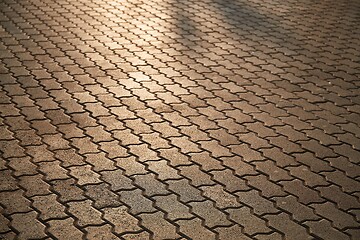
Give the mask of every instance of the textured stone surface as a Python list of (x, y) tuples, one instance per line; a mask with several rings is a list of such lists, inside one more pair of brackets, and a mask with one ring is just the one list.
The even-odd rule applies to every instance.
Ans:
[(164, 0), (106, 1), (2, 0), (0, 7), (0, 239), (220, 239), (268, 240), (293, 239), (360, 239), (360, 233), (360, 120), (360, 66), (359, 62), (360, 46), (359, 1), (316, 1), (214, 0), (184, 1)]

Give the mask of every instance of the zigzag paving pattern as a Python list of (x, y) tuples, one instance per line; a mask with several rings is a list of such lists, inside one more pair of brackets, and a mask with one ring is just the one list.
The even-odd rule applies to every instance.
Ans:
[(360, 239), (360, 1), (260, 0), (75, 0), (1, 0), (0, 8), (0, 239), (75, 240), (79, 239), (110, 240), (152, 239), (289, 240), (323, 239), (327, 240)]

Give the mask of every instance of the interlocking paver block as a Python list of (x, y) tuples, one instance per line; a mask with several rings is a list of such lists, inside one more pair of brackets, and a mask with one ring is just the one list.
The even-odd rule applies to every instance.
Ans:
[(71, 218), (67, 218), (59, 220), (61, 219), (52, 220), (48, 221), (49, 226), (48, 230), (50, 234), (51, 234), (55, 237), (60, 240), (73, 239), (79, 240), (83, 238), (83, 233), (74, 226), (74, 220)]
[(112, 233), (112, 227), (109, 225), (104, 225), (102, 226), (90, 226), (86, 228), (87, 236), (86, 234), (86, 239), (93, 240), (114, 240), (118, 239), (118, 237)]
[(153, 232), (153, 238), (156, 239), (177, 239), (179, 236), (177, 232), (176, 231), (176, 227), (168, 222), (168, 221), (164, 219), (163, 214), (159, 212), (155, 212), (157, 213), (145, 213), (140, 215), (141, 220), (141, 225)]
[(196, 218), (197, 219), (185, 220), (181, 220), (177, 221), (177, 223), (180, 227), (180, 232), (184, 234), (191, 239), (208, 240), (216, 239), (215, 234), (215, 233), (206, 228), (202, 225), (202, 221), (200, 219)]
[(87, 226), (90, 225), (98, 225), (103, 223), (104, 222), (101, 217), (102, 216), (101, 212), (93, 207), (92, 204), (93, 204), (91, 200), (83, 200), (85, 201), (77, 202), (69, 202), (68, 205), (69, 206), (68, 210), (71, 214), (77, 218), (77, 224), (81, 227)]
[(21, 239), (37, 239), (41, 238), (46, 237), (45, 231), (45, 225), (44, 225), (36, 219), (37, 213), (34, 211), (26, 213), (20, 213), (14, 214), (10, 217), (12, 217), (11, 226), (16, 229), (19, 233), (18, 238)]
[(215, 208), (214, 203), (208, 200), (207, 201), (201, 202), (194, 202), (189, 204), (192, 206), (192, 212), (197, 215), (201, 217), (205, 222), (205, 226), (211, 228), (219, 226), (227, 226), (231, 225), (231, 222), (226, 218), (226, 214)]
[(67, 214), (63, 211), (65, 211), (65, 206), (59, 203), (56, 198), (57, 198), (55, 194), (51, 194), (49, 195), (39, 196), (35, 196), (32, 198), (33, 202), (32, 205), (37, 209), (40, 211), (39, 219), (43, 220), (47, 220), (55, 218), (62, 218), (67, 217)]
[(119, 206), (121, 207), (111, 208), (106, 208), (102, 211), (104, 211), (104, 219), (108, 220), (110, 222), (114, 225), (114, 231), (118, 234), (122, 234), (128, 232), (133, 232), (141, 230), (142, 229), (138, 226), (139, 220), (132, 216), (127, 212), (127, 208), (124, 206)]

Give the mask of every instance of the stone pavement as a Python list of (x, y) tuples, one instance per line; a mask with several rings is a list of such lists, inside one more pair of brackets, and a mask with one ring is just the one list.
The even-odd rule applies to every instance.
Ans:
[(321, 1), (299, 0), (193, 0), (1, 0), (0, 5), (0, 88), (0, 239), (62, 239), (66, 240), (89, 239), (189, 239), (256, 240), (360, 239), (360, 1), (328, 0)]

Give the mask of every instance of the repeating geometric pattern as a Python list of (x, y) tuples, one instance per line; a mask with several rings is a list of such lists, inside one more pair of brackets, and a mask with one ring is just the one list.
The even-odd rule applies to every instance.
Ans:
[(254, 239), (259, 240), (360, 239), (360, 2), (355, 0), (298, 1), (224, 0), (130, 0), (97, 1), (87, 0), (2, 0), (0, 7), (0, 239), (196, 239)]

